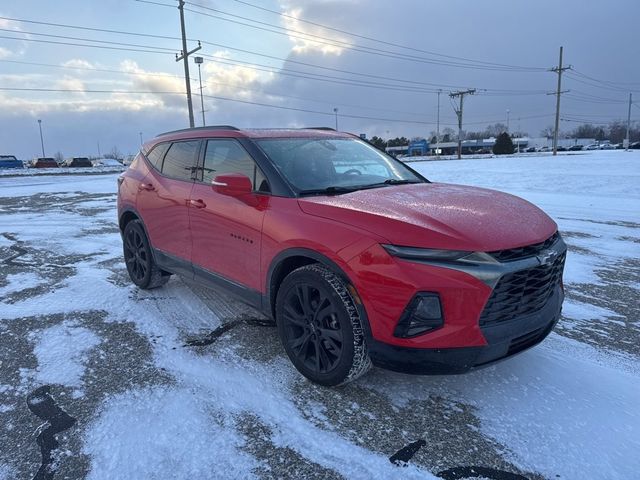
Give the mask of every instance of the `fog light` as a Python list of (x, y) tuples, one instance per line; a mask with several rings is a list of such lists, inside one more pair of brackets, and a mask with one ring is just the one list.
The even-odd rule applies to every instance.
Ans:
[(417, 336), (439, 328), (443, 326), (443, 317), (440, 299), (438, 293), (418, 293), (411, 301), (403, 314), (394, 331), (394, 336), (404, 338), (408, 338)]

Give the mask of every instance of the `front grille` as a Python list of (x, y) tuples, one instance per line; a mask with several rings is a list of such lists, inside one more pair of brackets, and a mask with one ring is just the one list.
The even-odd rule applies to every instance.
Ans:
[(480, 325), (488, 325), (508, 321), (521, 316), (534, 313), (544, 307), (556, 287), (561, 281), (566, 254), (563, 252), (553, 263), (539, 266), (506, 274), (502, 276), (492, 293), (480, 317)]
[(488, 252), (487, 253), (500, 262), (506, 262), (518, 260), (535, 256), (540, 253), (540, 252), (549, 248), (558, 240), (560, 236), (558, 232), (557, 232), (543, 242), (527, 246), (510, 249)]

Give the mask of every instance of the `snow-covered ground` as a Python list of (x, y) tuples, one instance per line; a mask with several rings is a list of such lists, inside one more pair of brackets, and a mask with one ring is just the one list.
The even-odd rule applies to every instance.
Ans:
[[(554, 217), (570, 248), (566, 273), (567, 300), (560, 326), (542, 345), (504, 363), (460, 377), (414, 377), (376, 370), (344, 389), (327, 389), (312, 385), (298, 375), (283, 354), (274, 331), (255, 312), (214, 291), (208, 291), (174, 278), (163, 288), (146, 293), (129, 284), (121, 257), (121, 243), (115, 222), (116, 175), (0, 178), (0, 417), (0, 478), (31, 478), (43, 463), (36, 438), (56, 422), (33, 405), (54, 405), (76, 419), (76, 424), (56, 434), (58, 443), (45, 466), (59, 478), (126, 479), (137, 478), (471, 478), (460, 474), (464, 467), (481, 466), (521, 475), (494, 478), (631, 479), (640, 471), (640, 323), (640, 152), (611, 151), (553, 157), (536, 156), (411, 163), (431, 180), (484, 186), (514, 193), (536, 203)], [(426, 442), (403, 468), (390, 462), (389, 456), (420, 439)], [(218, 337), (215, 328), (233, 322), (234, 327)], [(51, 385), (50, 393), (32, 396), (41, 385)]]
[(29, 176), (63, 175), (78, 174), (96, 174), (120, 172), (124, 171), (127, 167), (120, 165), (99, 165), (101, 166), (87, 167), (82, 168), (78, 167), (39, 168), (7, 169), (0, 169), (0, 177)]

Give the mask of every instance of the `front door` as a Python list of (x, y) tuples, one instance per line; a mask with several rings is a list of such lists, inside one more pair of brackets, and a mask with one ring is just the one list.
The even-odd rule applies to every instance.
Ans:
[[(263, 290), (260, 267), (262, 224), (270, 196), (259, 192), (269, 193), (268, 184), (263, 174), (252, 158), (236, 139), (211, 139), (206, 142), (203, 167), (192, 191), (189, 211), (192, 236), (192, 261), (197, 274), (199, 268), (220, 277), (258, 292)], [(252, 181), (254, 192), (249, 198), (237, 198), (214, 192), (211, 182), (216, 176), (228, 173), (240, 173), (248, 176)]]

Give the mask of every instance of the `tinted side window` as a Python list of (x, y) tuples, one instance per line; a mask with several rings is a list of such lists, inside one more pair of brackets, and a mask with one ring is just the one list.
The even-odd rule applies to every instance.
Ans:
[(265, 192), (270, 191), (268, 184), (264, 175), (250, 155), (244, 149), (239, 143), (233, 140), (209, 140), (207, 143), (204, 165), (203, 181), (208, 184), (218, 175), (233, 173), (240, 173), (246, 175), (251, 179), (254, 190)]
[(165, 175), (176, 179), (185, 180), (191, 180), (192, 172), (195, 164), (197, 151), (198, 151), (199, 141), (189, 141), (185, 142), (177, 142), (172, 144), (165, 156), (161, 171)]
[(157, 145), (147, 154), (147, 158), (149, 161), (157, 170), (161, 170), (162, 160), (169, 146), (169, 143), (162, 143)]

